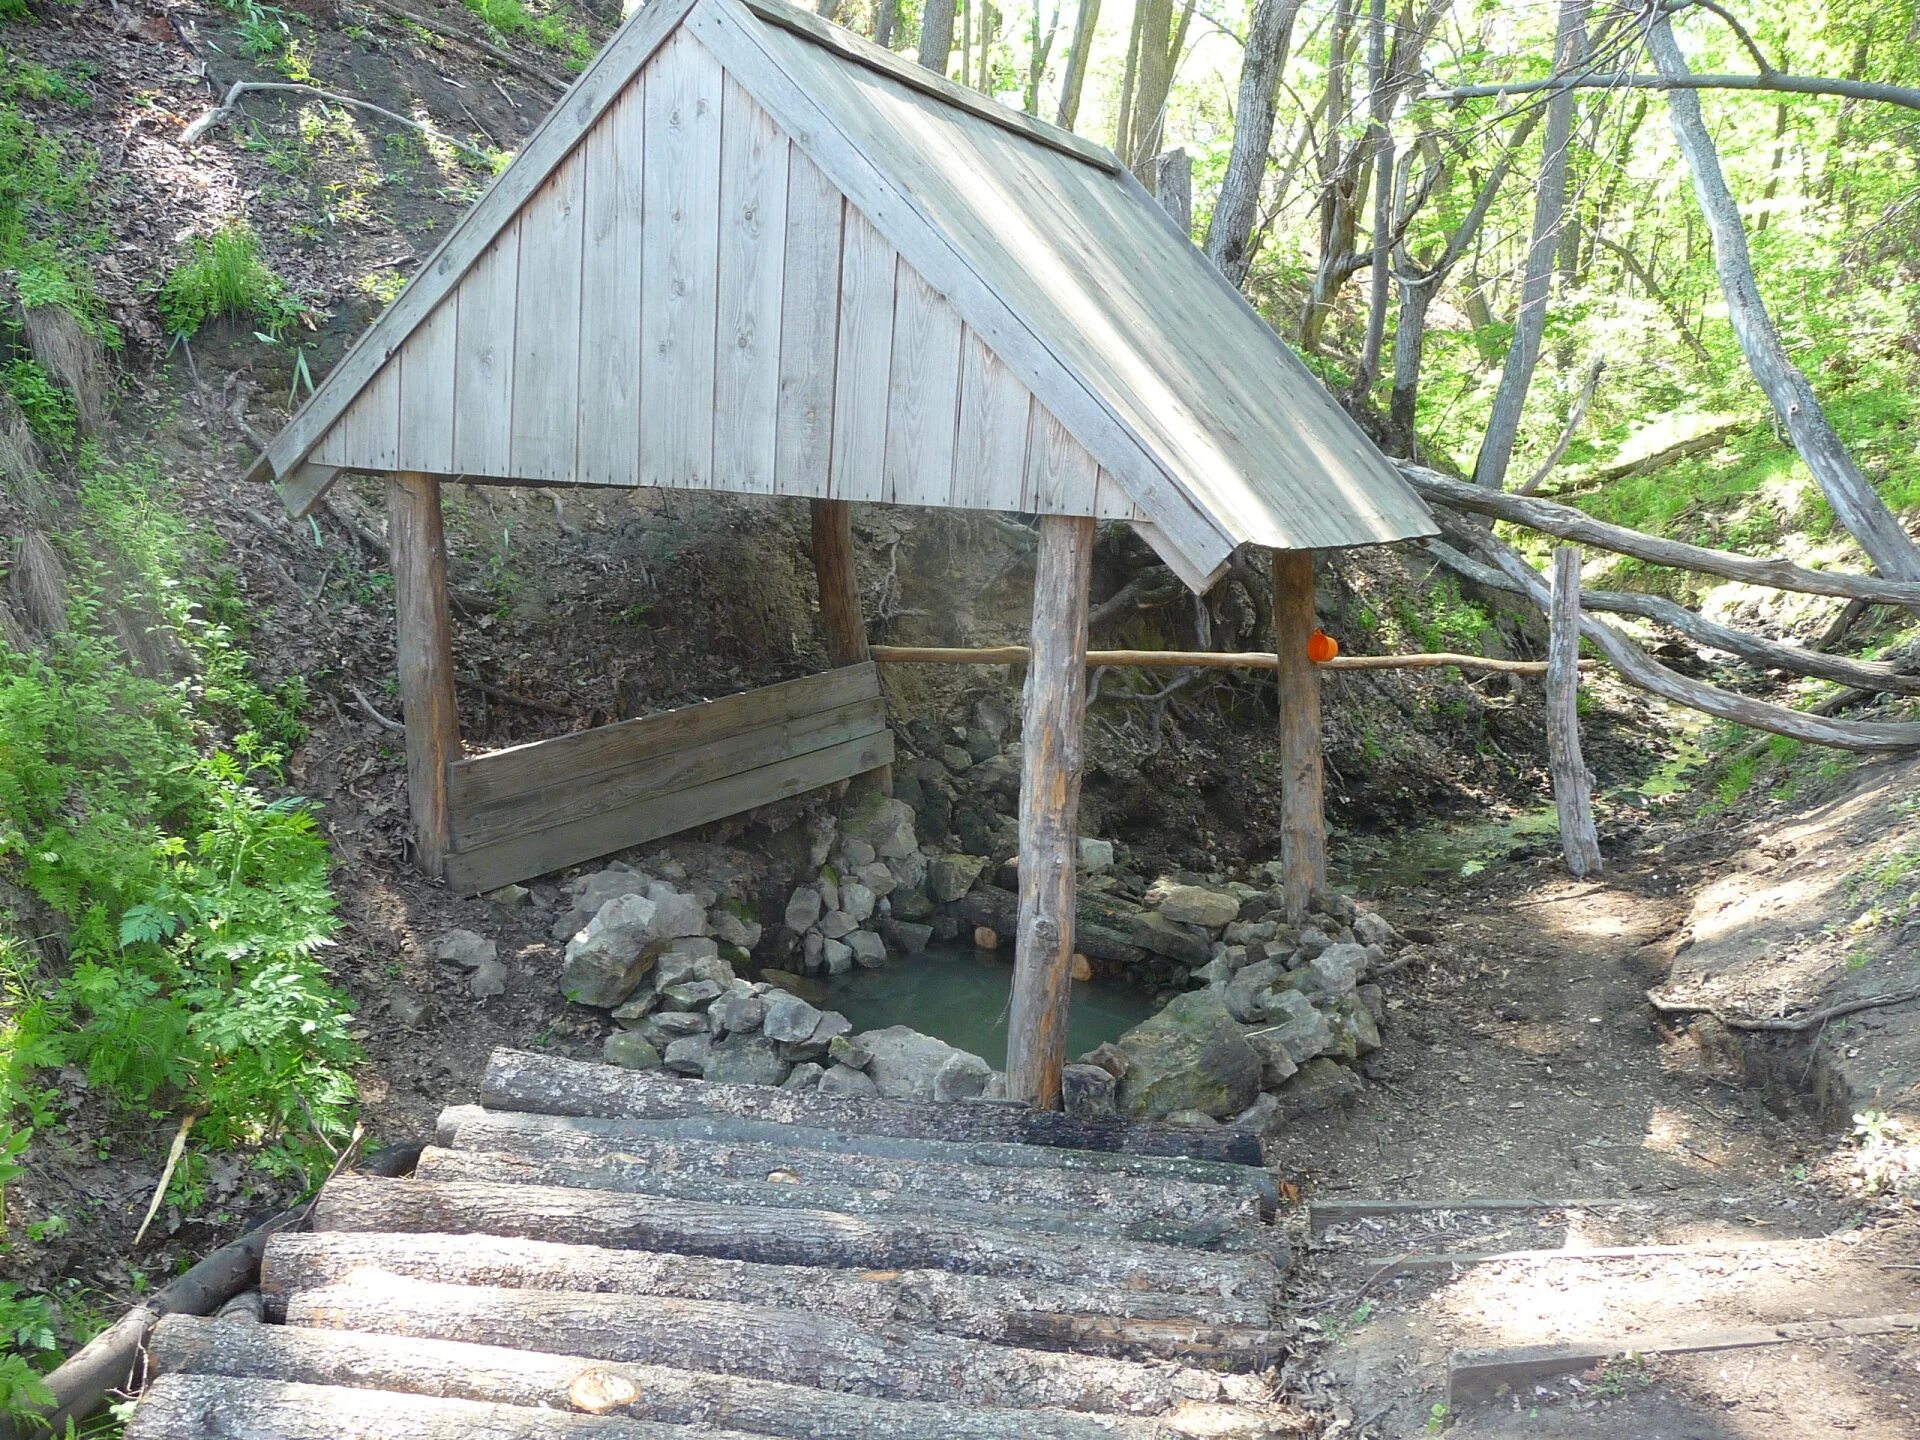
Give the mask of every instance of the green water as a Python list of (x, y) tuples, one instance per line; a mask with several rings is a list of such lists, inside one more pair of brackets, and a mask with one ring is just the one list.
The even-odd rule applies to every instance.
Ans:
[[(870, 970), (860, 968), (824, 980), (825, 1003), (847, 1015), (857, 1031), (901, 1024), (931, 1034), (1004, 1068), (1006, 1054), (1007, 1018), (1012, 970), (1010, 958), (1002, 952), (982, 952), (965, 945), (946, 945)], [(1069, 1013), (1068, 1056), (1077, 1056), (1115, 1037), (1154, 1014), (1157, 1008), (1148, 992), (1105, 981), (1073, 982)]]

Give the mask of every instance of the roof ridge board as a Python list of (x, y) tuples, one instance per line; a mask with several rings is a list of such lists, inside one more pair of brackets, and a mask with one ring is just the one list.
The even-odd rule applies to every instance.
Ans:
[[(265, 469), (276, 479), (290, 473), (308, 459), (314, 447), (397, 350), (475, 264), (495, 235), (557, 168), (697, 4), (699, 0), (653, 0), (625, 22), (532, 131), (516, 155), (428, 255), (392, 302), (364, 329), (246, 473), (250, 479)], [(330, 479), (307, 494), (297, 490), (285, 498), (301, 502), (296, 516), (310, 511), (331, 485)], [(526, 158), (552, 134), (565, 136), (552, 156), (543, 156), (535, 174)], [(386, 353), (370, 360), (377, 337), (390, 328), (400, 332)], [(457, 265), (447, 265), (459, 244), (484, 229), (477, 244)], [(592, 88), (603, 79), (611, 81), (600, 91)], [(527, 170), (524, 182), (514, 172)]]
[(747, 9), (761, 20), (777, 25), (850, 61), (877, 72), (943, 102), (954, 105), (1035, 142), (1053, 148), (1114, 176), (1125, 169), (1114, 152), (1065, 128), (1001, 104), (991, 98), (953, 82), (848, 29), (780, 0), (741, 0)]

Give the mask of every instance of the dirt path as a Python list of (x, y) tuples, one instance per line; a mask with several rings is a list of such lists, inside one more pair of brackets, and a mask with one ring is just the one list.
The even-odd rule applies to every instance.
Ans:
[[(1401, 904), (1397, 918), (1433, 931), (1435, 964), (1399, 997), (1397, 1036), (1374, 1083), (1350, 1110), (1295, 1129), (1287, 1155), (1309, 1200), (1517, 1198), (1614, 1202), (1529, 1212), (1452, 1209), (1335, 1222), (1304, 1244), (1292, 1297), (1310, 1335), (1313, 1370), (1338, 1418), (1328, 1434), (1387, 1437), (1439, 1434), (1689, 1440), (1841, 1434), (1890, 1440), (1920, 1435), (1920, 1339), (1785, 1345), (1618, 1362), (1564, 1378), (1524, 1381), (1485, 1403), (1445, 1408), (1450, 1351), (1666, 1334), (1920, 1309), (1920, 1241), (1911, 1222), (1870, 1221), (1820, 1183), (1820, 1167), (1835, 1143), (1803, 1119), (1777, 1116), (1689, 1042), (1656, 1026), (1642, 994), (1665, 976), (1661, 945), (1687, 914), (1670, 876), (1631, 872), (1598, 884), (1571, 881), (1542, 862), (1488, 874), (1479, 884)], [(1592, 1260), (1527, 1259), (1419, 1270), (1387, 1265), (1395, 1256), (1685, 1244), (1688, 1253)]]

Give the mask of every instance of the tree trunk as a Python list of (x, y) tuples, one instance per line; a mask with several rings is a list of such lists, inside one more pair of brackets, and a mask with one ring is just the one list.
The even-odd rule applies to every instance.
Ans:
[(1146, 5), (1137, 2), (1133, 7), (1129, 29), (1129, 40), (1124, 62), (1118, 103), (1115, 115), (1115, 136), (1113, 150), (1124, 164), (1131, 153), (1131, 123), (1140, 62), (1141, 40), (1146, 17)]
[(1370, 0), (1368, 22), (1369, 125), (1367, 143), (1373, 174), (1371, 265), (1367, 318), (1361, 352), (1350, 391), (1355, 411), (1364, 409), (1378, 372), (1384, 339), (1391, 282), (1389, 256), (1392, 228), (1392, 197), (1394, 189), (1394, 149), (1390, 129), (1394, 89), (1387, 72), (1387, 0)]
[(897, 17), (898, 0), (876, 0), (874, 27), (874, 39), (881, 47), (891, 49), (895, 22)]
[[(1554, 92), (1547, 102), (1541, 166), (1536, 186), (1534, 218), (1514, 333), (1475, 468), (1475, 483), (1494, 489), (1504, 488), (1544, 330), (1559, 233), (1565, 214), (1574, 95), (1570, 89)], [(1576, 70), (1583, 56), (1586, 21), (1593, 0), (1561, 0), (1556, 32), (1553, 72), (1566, 75)]]
[(1056, 120), (1061, 127), (1072, 130), (1076, 125), (1093, 43), (1100, 13), (1100, 0), (1081, 0), (1076, 17)]
[(1314, 889), (1326, 881), (1326, 854), (1320, 694), (1320, 677), (1308, 653), (1308, 641), (1316, 625), (1313, 557), (1310, 551), (1275, 551), (1273, 555), (1274, 621), (1276, 643), (1282, 797), (1282, 869), (1288, 924), (1301, 923)]
[(399, 692), (404, 720), (409, 800), (413, 824), (415, 862), (429, 876), (441, 876), (450, 842), (447, 765), (460, 756), (459, 724), (453, 677), (445, 543), (438, 478), (426, 474), (402, 473), (389, 479), (389, 548), (392, 559), (395, 597)]
[(1577, 547), (1561, 546), (1554, 551), (1550, 613), (1550, 635), (1546, 684), (1550, 766), (1563, 852), (1569, 871), (1577, 878), (1600, 873), (1602, 864), (1591, 801), (1591, 776), (1584, 763), (1580, 744), (1578, 714), (1581, 553)]
[(917, 58), (919, 64), (939, 75), (945, 76), (951, 55), (955, 14), (955, 0), (924, 0)]
[(1251, 240), (1256, 222), (1277, 109), (1278, 82), (1287, 60), (1292, 30), (1303, 0), (1257, 0), (1252, 14), (1239, 83), (1231, 151), (1205, 239), (1205, 250), (1212, 262), (1237, 286), (1243, 284), (1252, 262)]
[(1192, 160), (1185, 148), (1176, 148), (1156, 156), (1153, 164), (1154, 176), (1153, 194), (1160, 204), (1190, 238), (1192, 229)]
[[(1696, 92), (1675, 89), (1668, 97), (1670, 121), (1678, 146), (1686, 160), (1712, 237), (1715, 261), (1735, 334), (1754, 374), (1836, 514), (1883, 574), (1900, 579), (1920, 579), (1920, 550), (1869, 483), (1826, 418), (1810, 383), (1788, 356), (1759, 293), (1738, 208), (1723, 173)], [(1663, 12), (1647, 31), (1647, 43), (1659, 72), (1669, 79), (1691, 74)]]

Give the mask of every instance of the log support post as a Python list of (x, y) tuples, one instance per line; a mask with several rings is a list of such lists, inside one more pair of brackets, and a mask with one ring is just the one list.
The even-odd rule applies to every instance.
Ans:
[(1019, 906), (1007, 1060), (1008, 1096), (1048, 1109), (1058, 1107), (1066, 1039), (1074, 940), (1078, 806), (1083, 767), (1089, 584), (1096, 521), (1087, 517), (1044, 516), (1040, 520), (1031, 630), (1031, 658), (1025, 682), (1019, 832)]
[(1578, 726), (1581, 552), (1577, 546), (1556, 547), (1553, 559), (1548, 666), (1546, 679), (1550, 768), (1564, 856), (1569, 870), (1576, 878), (1601, 873), (1602, 863), (1591, 800), (1591, 777), (1583, 761)]
[[(836, 668), (865, 662), (871, 658), (858, 593), (850, 525), (850, 503), (842, 500), (815, 499), (810, 502), (811, 548), (819, 595), (819, 607), (830, 661)], [(882, 766), (858, 778), (858, 784), (876, 786), (883, 794), (892, 794), (892, 766)]]
[(409, 794), (416, 864), (429, 875), (441, 876), (449, 845), (448, 764), (459, 755), (459, 725), (454, 686), (445, 544), (439, 480), (431, 475), (403, 471), (389, 480), (389, 545), (394, 579), (399, 693), (403, 711)]
[(1326, 881), (1326, 851), (1320, 693), (1320, 674), (1307, 649), (1316, 624), (1314, 570), (1312, 552), (1277, 550), (1273, 553), (1274, 621), (1277, 657), (1279, 754), (1281, 763), (1282, 861), (1288, 923), (1297, 925), (1305, 915), (1313, 889)]

